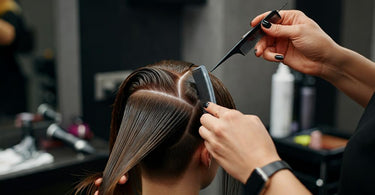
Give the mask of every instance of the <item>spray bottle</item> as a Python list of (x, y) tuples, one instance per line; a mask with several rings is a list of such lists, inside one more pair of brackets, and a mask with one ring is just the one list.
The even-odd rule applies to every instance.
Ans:
[(282, 138), (286, 137), (290, 134), (291, 130), (292, 117), (293, 111), (294, 86), (294, 76), (290, 71), (289, 67), (281, 63), (280, 63), (276, 72), (272, 77), (271, 105), (270, 128), (270, 133), (272, 137), (277, 138)]
[(303, 130), (312, 128), (314, 124), (315, 109), (316, 95), (315, 82), (315, 78), (311, 76), (307, 75), (306, 74), (301, 91), (300, 102), (301, 100), (300, 107), (300, 128)]

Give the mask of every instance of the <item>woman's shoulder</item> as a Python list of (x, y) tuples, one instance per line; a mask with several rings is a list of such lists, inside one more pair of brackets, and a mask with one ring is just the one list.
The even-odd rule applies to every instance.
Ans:
[(361, 118), (356, 130), (350, 139), (345, 149), (340, 180), (340, 194), (375, 194), (375, 189), (369, 182), (373, 180), (373, 175), (375, 175), (375, 168), (373, 165), (375, 162), (375, 95), (373, 95), (364, 112)]
[[(359, 122), (357, 129), (357, 131), (361, 129), (362, 129), (363, 126), (371, 122), (371, 120), (374, 124), (375, 120), (375, 93), (374, 93), (365, 109), (365, 110)], [(375, 128), (374, 131), (375, 133)]]
[(1, 19), (2, 19), (8, 22), (14, 26), (17, 27), (22, 20), (22, 16), (20, 14), (13, 11), (7, 11), (1, 15)]

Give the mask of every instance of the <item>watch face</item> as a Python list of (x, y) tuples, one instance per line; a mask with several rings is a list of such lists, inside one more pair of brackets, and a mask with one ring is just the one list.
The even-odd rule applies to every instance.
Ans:
[(254, 195), (252, 194), (257, 195), (260, 193), (264, 186), (266, 182), (256, 168), (252, 173), (246, 184), (245, 189), (245, 194)]

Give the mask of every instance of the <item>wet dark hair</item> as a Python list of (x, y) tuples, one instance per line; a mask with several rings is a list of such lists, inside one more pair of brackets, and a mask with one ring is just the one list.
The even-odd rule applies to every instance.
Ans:
[[(141, 172), (149, 177), (178, 178), (184, 173), (194, 153), (203, 141), (198, 132), (200, 125), (199, 119), (203, 112), (202, 107), (203, 102), (199, 100), (191, 71), (196, 66), (186, 62), (168, 60), (140, 68), (133, 72), (120, 86), (113, 106), (110, 137), (110, 155), (103, 174), (97, 174), (87, 178), (76, 187), (76, 194), (84, 190), (91, 194), (96, 190), (94, 184), (95, 179), (102, 176), (103, 180), (99, 190), (101, 194), (141, 194)], [(210, 75), (218, 104), (228, 108), (235, 108), (232, 98), (222, 83), (215, 76)], [(117, 185), (118, 180), (126, 173), (130, 175), (127, 183), (123, 185)]]

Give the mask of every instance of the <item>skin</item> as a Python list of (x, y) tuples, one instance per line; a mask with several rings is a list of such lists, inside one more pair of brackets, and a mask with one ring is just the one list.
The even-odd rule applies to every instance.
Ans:
[[(299, 11), (292, 10), (279, 12), (282, 18), (278, 23), (266, 28), (262, 25), (262, 29), (266, 34), (255, 46), (255, 55), (270, 61), (280, 62), (274, 56), (279, 55), (285, 57), (281, 61), (289, 67), (306, 74), (320, 77), (328, 81), (365, 108), (375, 89), (375, 63), (355, 52), (341, 46), (334, 42), (315, 22)], [(260, 119), (253, 115), (245, 115), (238, 111), (229, 109), (210, 103), (206, 109), (211, 114), (204, 114), (201, 118), (202, 125), (199, 130), (200, 135), (205, 139), (206, 148), (222, 167), (235, 178), (245, 184), (255, 167), (261, 167), (280, 158), (277, 153), (271, 138)], [(282, 170), (273, 175), (270, 179), (270, 185), (265, 189), (264, 194), (311, 194), (289, 170)], [(256, 17), (250, 24), (254, 26), (261, 21), (269, 12)]]
[[(280, 159), (270, 136), (260, 119), (254, 115), (245, 115), (238, 111), (220, 106), (210, 102), (209, 105), (205, 110), (211, 114), (204, 114), (201, 118), (202, 125), (199, 130), (200, 135), (205, 139), (205, 145), (212, 155), (223, 168), (232, 176), (245, 184), (252, 171), (257, 167), (261, 167), (265, 165)], [(270, 182), (264, 194), (311, 194), (289, 170), (283, 170), (276, 173), (270, 178)]]
[[(122, 176), (118, 182), (118, 184), (124, 184), (126, 183), (128, 179), (128, 175), (123, 175), (125, 176)], [(95, 184), (97, 187), (101, 187), (100, 186), (103, 180), (102, 178), (99, 178), (95, 180)], [(99, 195), (99, 191), (98, 190), (93, 194), (95, 195)]]
[[(209, 152), (203, 143), (197, 150), (194, 154), (192, 160), (189, 165), (187, 169), (181, 177), (172, 179), (168, 178), (155, 178), (149, 177), (145, 174), (142, 174), (142, 194), (162, 195), (169, 194), (192, 195), (198, 195), (200, 190), (208, 186), (212, 181), (216, 174), (218, 167), (218, 163), (213, 159)], [(125, 184), (128, 179), (128, 175), (124, 175), (119, 181), (118, 184)], [(102, 178), (98, 178), (95, 182), (95, 184), (98, 188), (102, 182)], [(99, 195), (99, 191), (96, 191), (94, 195)]]
[[(282, 18), (278, 24), (273, 24), (268, 28), (261, 26), (266, 35), (255, 46), (255, 55), (270, 61), (279, 62), (274, 56), (279, 55), (284, 56), (282, 62), (292, 68), (303, 73), (320, 77), (331, 83), (361, 105), (365, 107), (375, 90), (375, 64), (361, 55), (355, 52), (340, 46), (331, 39), (315, 22), (299, 11), (280, 11)], [(238, 111), (229, 109), (210, 103), (206, 109), (211, 114), (204, 114), (201, 118), (202, 125), (199, 130), (200, 135), (204, 138), (206, 147), (222, 167), (231, 175), (243, 183), (247, 181), (254, 168), (264, 166), (276, 160), (280, 159), (270, 136), (259, 118), (253, 115), (245, 115)], [(264, 194), (311, 194), (290, 171), (284, 170), (276, 173), (270, 179), (270, 185), (265, 190)], [(261, 21), (269, 12), (257, 16), (250, 24), (254, 26)]]
[(142, 194), (149, 195), (147, 194), (158, 195), (172, 194), (187, 195), (199, 195), (199, 191), (209, 185), (215, 176), (218, 168), (218, 164), (212, 158), (208, 151), (202, 143), (200, 148), (197, 150), (193, 156), (193, 158), (188, 167), (182, 176), (183, 177), (169, 179), (157, 177), (158, 178), (150, 178), (146, 175), (142, 174)]
[(10, 45), (13, 41), (15, 37), (15, 30), (14, 26), (13, 26), (9, 23), (4, 20), (0, 19), (0, 45)]
[[(293, 11), (281, 11), (280, 14), (282, 18), (278, 24), (272, 24), (270, 28), (266, 28), (262, 25), (262, 30), (267, 34), (255, 45), (256, 55), (270, 61), (280, 61), (275, 59), (276, 54), (284, 56), (283, 63), (296, 70), (303, 73), (323, 78), (335, 86), (365, 108), (375, 89), (375, 66), (373, 62), (359, 54), (346, 48), (342, 47), (333, 41), (316, 23), (301, 12), (292, 10)], [(250, 24), (253, 26), (260, 22), (269, 13), (265, 13), (256, 17)]]
[[(9, 45), (14, 41), (15, 35), (15, 30), (14, 26), (9, 23), (6, 21), (2, 19), (0, 19), (0, 45)], [(10, 0), (0, 0), (0, 4), (4, 3), (6, 2)]]

